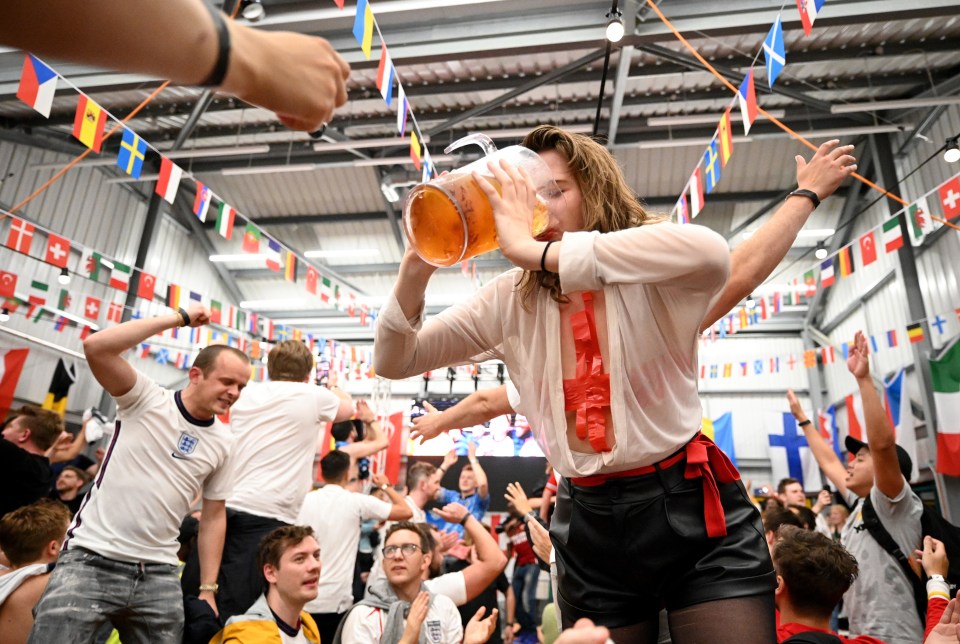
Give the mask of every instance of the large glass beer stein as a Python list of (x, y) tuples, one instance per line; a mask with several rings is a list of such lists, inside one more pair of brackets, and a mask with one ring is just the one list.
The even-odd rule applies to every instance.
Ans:
[(556, 198), (559, 190), (546, 163), (534, 152), (522, 146), (511, 146), (499, 151), (490, 138), (482, 134), (472, 134), (453, 143), (445, 149), (445, 153), (469, 144), (479, 144), (486, 153), (485, 157), (426, 183), (418, 184), (408, 194), (403, 210), (404, 231), (409, 241), (421, 258), (429, 264), (440, 267), (446, 267), (498, 248), (498, 243), (492, 208), (485, 194), (470, 174), (475, 171), (489, 181), (499, 191), (499, 184), (492, 177), (487, 165), (491, 160), (497, 163), (503, 159), (518, 167), (524, 168), (537, 188), (537, 201), (531, 231), (534, 236), (541, 234), (548, 227), (547, 199)]

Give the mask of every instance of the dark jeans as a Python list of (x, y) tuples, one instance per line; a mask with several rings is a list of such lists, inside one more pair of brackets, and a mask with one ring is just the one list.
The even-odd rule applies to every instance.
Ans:
[[(257, 553), (262, 539), (276, 528), (289, 525), (276, 519), (263, 517), (227, 508), (226, 534), (218, 581), (220, 586), (216, 599), (220, 618), (223, 622), (235, 615), (244, 614), (263, 592), (262, 574), (257, 565)], [(198, 548), (193, 548), (182, 577), (183, 595), (198, 595), (200, 579)]]
[(532, 563), (515, 567), (513, 574), (512, 585), (514, 591), (516, 611), (516, 621), (520, 623), (522, 631), (535, 631), (539, 624), (536, 595), (537, 585), (540, 570), (536, 563)]
[(180, 644), (183, 628), (183, 607), (176, 566), (164, 564), (144, 564), (115, 561), (80, 548), (73, 548), (60, 554), (58, 562), (36, 607), (36, 620), (28, 640), (28, 644), (92, 643), (100, 627), (109, 621), (116, 628), (124, 644)]

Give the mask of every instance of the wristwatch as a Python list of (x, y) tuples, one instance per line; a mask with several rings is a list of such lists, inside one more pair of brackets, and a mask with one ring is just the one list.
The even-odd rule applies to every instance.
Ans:
[(387, 490), (389, 486), (387, 483), (384, 483), (380, 485), (380, 489), (384, 491), (386, 491)]

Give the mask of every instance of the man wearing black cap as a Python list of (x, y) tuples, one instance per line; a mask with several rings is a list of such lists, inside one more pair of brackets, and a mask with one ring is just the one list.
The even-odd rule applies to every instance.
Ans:
[(914, 609), (912, 584), (898, 563), (871, 535), (864, 524), (862, 511), (864, 500), (868, 497), (881, 523), (905, 554), (920, 546), (922, 503), (908, 484), (913, 463), (906, 451), (895, 443), (894, 431), (869, 372), (868, 347), (862, 332), (857, 332), (847, 365), (857, 382), (862, 401), (868, 443), (848, 436), (844, 445), (855, 458), (845, 467), (804, 413), (792, 391), (788, 392), (791, 411), (804, 431), (808, 444), (820, 467), (853, 509), (841, 535), (841, 543), (858, 560), (860, 575), (843, 597), (852, 635), (872, 635), (891, 644), (917, 643), (923, 639), (923, 627)]

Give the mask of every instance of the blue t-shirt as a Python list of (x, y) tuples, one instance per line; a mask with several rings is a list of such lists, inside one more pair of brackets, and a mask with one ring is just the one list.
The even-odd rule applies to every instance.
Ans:
[[(490, 505), (490, 495), (481, 496), (478, 492), (463, 498), (458, 491), (441, 488), (438, 504), (442, 507), (450, 503), (458, 503), (464, 505), (477, 520), (481, 521)], [(465, 532), (463, 525), (448, 522), (435, 516), (431, 513), (427, 513), (427, 521), (442, 531), (454, 531), (463, 539)]]

